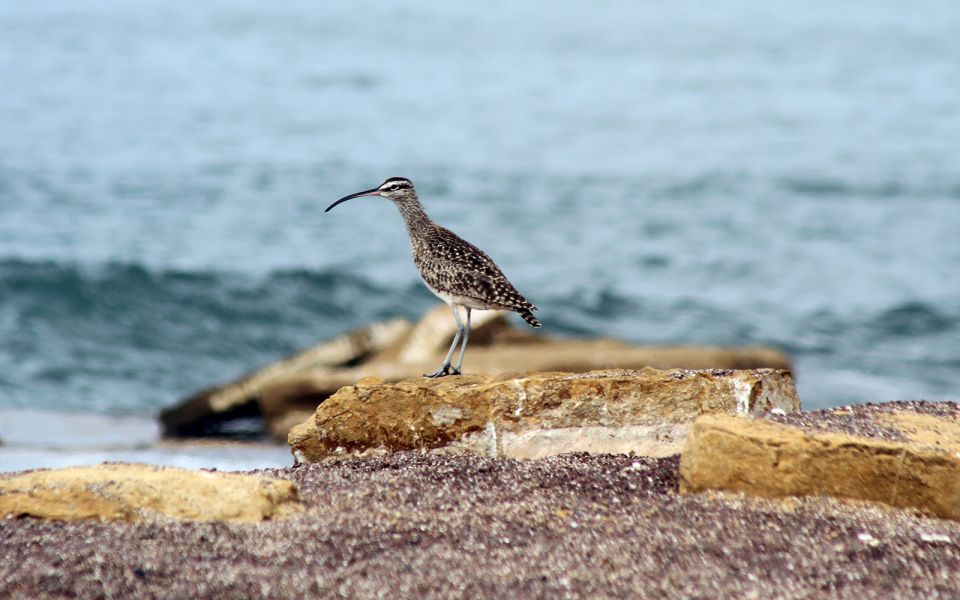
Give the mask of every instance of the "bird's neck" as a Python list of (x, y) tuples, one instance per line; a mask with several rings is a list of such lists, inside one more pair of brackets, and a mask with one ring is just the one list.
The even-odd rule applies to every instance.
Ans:
[(425, 233), (433, 223), (425, 211), (421, 203), (416, 199), (395, 203), (404, 221), (411, 239), (415, 239)]

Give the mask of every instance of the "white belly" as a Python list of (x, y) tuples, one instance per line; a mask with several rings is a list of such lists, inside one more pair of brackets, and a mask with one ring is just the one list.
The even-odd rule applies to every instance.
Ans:
[(441, 300), (449, 305), (454, 306), (454, 305), (468, 307), (472, 309), (483, 310), (500, 310), (500, 309), (472, 298), (462, 296), (454, 295), (439, 291), (427, 285), (428, 289)]

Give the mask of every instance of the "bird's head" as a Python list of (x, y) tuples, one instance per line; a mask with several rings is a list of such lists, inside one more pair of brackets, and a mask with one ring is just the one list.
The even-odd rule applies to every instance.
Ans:
[(348, 200), (360, 197), (369, 196), (379, 196), (398, 203), (417, 199), (416, 193), (411, 180), (401, 177), (391, 177), (375, 188), (351, 194), (340, 199), (329, 206), (324, 212), (328, 212), (336, 206)]

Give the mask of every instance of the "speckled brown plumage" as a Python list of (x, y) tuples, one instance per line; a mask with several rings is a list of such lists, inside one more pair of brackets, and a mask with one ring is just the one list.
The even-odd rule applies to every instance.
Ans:
[(427, 286), (439, 295), (447, 295), (476, 303), (474, 308), (517, 311), (532, 327), (539, 327), (540, 323), (531, 313), (537, 308), (519, 293), (489, 256), (477, 247), (441, 226), (432, 225), (411, 238), (414, 263)]
[[(515, 311), (532, 327), (541, 327), (540, 323), (532, 312), (536, 307), (521, 295), (487, 254), (447, 229), (434, 223), (425, 212), (410, 181), (400, 177), (391, 177), (375, 188), (343, 197), (328, 207), (327, 211), (350, 199), (366, 196), (377, 196), (389, 199), (397, 206), (404, 220), (411, 241), (414, 263), (421, 277), (429, 289), (451, 307), (457, 326), (450, 348), (439, 369), (426, 377), (440, 377), (459, 374), (470, 333), (470, 317), (472, 309)], [(455, 367), (451, 361), (458, 342), (460, 346), (459, 359)], [(458, 306), (466, 309), (466, 325), (462, 321)]]
[(403, 216), (411, 242), (414, 264), (428, 288), (446, 302), (481, 309), (503, 310), (518, 312), (530, 326), (541, 327), (540, 323), (531, 311), (537, 309), (511, 283), (492, 259), (479, 248), (429, 219), (418, 199), (409, 180), (398, 178), (390, 178), (380, 186), (395, 185), (401, 186), (396, 192), (410, 191), (405, 197), (392, 198)]

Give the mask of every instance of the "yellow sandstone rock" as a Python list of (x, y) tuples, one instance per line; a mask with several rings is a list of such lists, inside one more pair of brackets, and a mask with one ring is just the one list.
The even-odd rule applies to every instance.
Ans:
[(6, 479), (0, 479), (0, 517), (28, 516), (57, 520), (97, 519), (130, 521), (159, 516), (198, 521), (253, 522), (284, 517), (302, 510), (297, 486), (288, 481), (256, 476), (155, 467), (141, 464), (105, 464), (96, 466), (34, 471)]
[(644, 369), (594, 371), (580, 374), (554, 373), (468, 375), (438, 379), (416, 378), (389, 384), (373, 377), (341, 389), (319, 406), (312, 417), (292, 430), (288, 439), (297, 462), (313, 462), (328, 458), (415, 449), (519, 458), (535, 458), (572, 451), (635, 453), (654, 456), (676, 455), (693, 419), (704, 413), (748, 414), (779, 407), (786, 412), (800, 410), (790, 371), (763, 369), (747, 371), (723, 370), (669, 370)]
[(905, 411), (870, 414), (872, 423), (883, 428), (885, 434), (880, 437), (808, 430), (764, 420), (717, 415), (703, 416), (696, 420), (686, 441), (681, 458), (681, 493), (691, 493), (709, 490), (736, 491), (764, 497), (804, 496), (820, 495), (884, 503), (896, 507), (917, 509), (940, 517), (960, 519), (960, 423), (951, 417)]
[[(373, 324), (319, 345), (220, 386), (198, 392), (160, 414), (165, 436), (198, 437), (218, 434), (226, 423), (241, 418), (262, 418), (267, 430), (277, 439), (286, 439), (291, 426), (340, 388), (356, 384), (362, 377), (377, 376), (394, 383), (434, 371), (446, 354), (456, 327), (448, 306), (441, 303), (418, 322), (394, 321)], [(638, 369), (649, 367), (664, 369), (790, 369), (790, 359), (781, 351), (767, 347), (638, 346), (614, 339), (567, 339), (538, 334), (524, 325), (517, 329), (504, 312), (478, 311), (474, 312), (469, 346), (464, 369), (471, 373), (509, 374), (519, 372), (581, 372), (602, 369)]]

